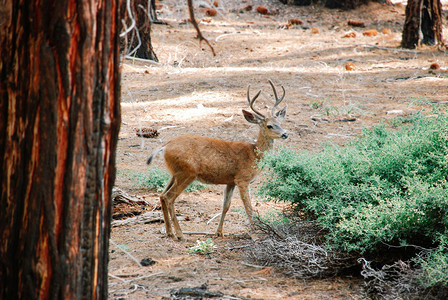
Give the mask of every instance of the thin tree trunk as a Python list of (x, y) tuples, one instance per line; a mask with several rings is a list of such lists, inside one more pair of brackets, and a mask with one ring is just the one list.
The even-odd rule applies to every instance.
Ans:
[(406, 14), (404, 26), (402, 35), (402, 39), (401, 46), (404, 48), (413, 49), (417, 46), (419, 42), (420, 19), (420, 13), (422, 2), (422, 0), (408, 0), (405, 14)]
[(418, 45), (420, 41), (420, 29), (423, 37), (421, 41), (423, 44), (432, 45), (438, 43), (440, 48), (445, 46), (442, 33), (442, 5), (440, 0), (408, 0), (406, 11), (405, 23), (403, 30), (401, 46), (405, 48), (412, 49)]
[(133, 18), (135, 21), (135, 28), (129, 34), (125, 36), (124, 46), (128, 48), (123, 50), (129, 55), (139, 58), (151, 60), (158, 62), (157, 56), (153, 49), (151, 39), (151, 0), (129, 0), (131, 13), (126, 8), (127, 3), (123, 0), (121, 9), (124, 13), (123, 16), (127, 24), (131, 24)]
[(151, 23), (154, 24), (159, 24), (168, 25), (167, 23), (163, 21), (158, 19), (157, 15), (156, 2), (155, 0), (147, 0), (150, 1), (150, 13)]
[[(153, 49), (151, 39), (151, 25), (150, 10), (151, 12), (150, 4), (150, 0), (134, 0), (134, 9), (136, 20), (136, 26), (139, 33), (141, 42), (141, 46), (137, 49), (136, 53), (136, 57), (140, 58), (153, 60), (158, 62), (158, 59)], [(138, 39), (136, 37), (134, 45), (137, 46)]]
[(111, 212), (111, 191), (115, 176), (115, 151), (120, 119), (119, 99), (120, 95), (118, 37), (118, 2), (103, 0), (92, 1), (80, 0), (76, 2), (65, 0), (4, 0), (0, 12), (0, 238), (0, 299), (107, 299), (107, 270)]
[(442, 31), (442, 19), (443, 21), (442, 14), (442, 5), (440, 0), (429, 0), (431, 4), (431, 14), (433, 22), (433, 28), (434, 34), (437, 40), (440, 47), (444, 47), (445, 45), (443, 38)]
[(433, 29), (434, 27), (434, 20), (431, 16), (432, 7), (431, 2), (428, 1), (430, 0), (423, 0), (422, 6), (421, 23), (421, 30), (423, 35), (422, 42), (423, 44), (430, 45), (434, 45), (436, 42), (435, 37), (435, 33)]

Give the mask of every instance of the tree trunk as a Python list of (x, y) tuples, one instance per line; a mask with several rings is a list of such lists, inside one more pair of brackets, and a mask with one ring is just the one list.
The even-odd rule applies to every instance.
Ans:
[(152, 24), (160, 24), (167, 25), (167, 23), (158, 19), (156, 10), (156, 0), (147, 0), (150, 1), (150, 20)]
[(0, 299), (107, 299), (107, 270), (111, 212), (111, 191), (115, 176), (115, 151), (120, 121), (120, 87), (118, 33), (118, 2), (103, 0), (92, 1), (44, 0), (4, 0), (0, 6), (0, 123)]
[(429, 0), (430, 11), (431, 21), (433, 33), (440, 47), (441, 46), (445, 46), (443, 39), (442, 30), (442, 5), (440, 0)]
[(418, 45), (419, 39), (420, 22), (421, 18), (420, 17), (420, 13), (422, 2), (422, 0), (408, 0), (405, 13), (406, 17), (405, 18), (404, 29), (403, 29), (401, 46), (404, 48), (413, 49)]
[(370, 0), (324, 0), (325, 2), (325, 7), (334, 9), (335, 8), (350, 9), (354, 9), (364, 4), (366, 4), (370, 2)]
[(125, 12), (124, 17), (126, 24), (131, 24), (133, 19), (135, 19), (135, 29), (125, 37), (126, 41), (125, 45), (128, 49), (124, 49), (127, 55), (134, 56), (138, 58), (153, 60), (157, 62), (158, 59), (153, 49), (151, 41), (151, 0), (130, 0), (131, 15), (126, 8), (126, 1), (122, 2), (122, 8)]
[(434, 21), (431, 17), (431, 6), (429, 1), (427, 0), (423, 0), (422, 6), (421, 23), (421, 29), (423, 36), (422, 43), (428, 45), (434, 45), (435, 43), (435, 34), (433, 29), (434, 25)]
[(406, 9), (406, 15), (402, 38), (401, 47), (412, 49), (417, 46), (420, 40), (420, 29), (423, 37), (421, 41), (423, 44), (432, 45), (436, 44), (436, 40), (440, 46), (444, 46), (442, 31), (442, 5), (440, 0), (409, 0)]

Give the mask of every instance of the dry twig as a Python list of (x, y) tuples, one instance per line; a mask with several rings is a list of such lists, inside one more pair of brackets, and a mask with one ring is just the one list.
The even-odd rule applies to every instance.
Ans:
[(194, 16), (194, 10), (192, 0), (188, 0), (187, 3), (188, 3), (188, 7), (190, 18), (190, 20), (197, 32), (197, 36), (199, 40), (200, 45), (202, 41), (205, 41), (206, 43), (210, 48), (212, 52), (213, 56), (216, 56), (214, 49), (210, 43), (202, 34), (196, 20)]
[(277, 267), (288, 275), (298, 278), (319, 278), (324, 276), (337, 274), (338, 272), (357, 264), (355, 258), (347, 254), (330, 251), (319, 245), (323, 235), (320, 228), (311, 222), (299, 222), (292, 225), (278, 224), (274, 225), (259, 221), (258, 225), (261, 230), (267, 234), (265, 238), (254, 242), (253, 246), (248, 249), (248, 256), (254, 261), (261, 265)]
[(132, 255), (127, 251), (114, 242), (112, 239), (108, 240), (120, 250), (130, 257), (132, 260), (136, 262), (139, 267), (142, 267), (141, 263)]

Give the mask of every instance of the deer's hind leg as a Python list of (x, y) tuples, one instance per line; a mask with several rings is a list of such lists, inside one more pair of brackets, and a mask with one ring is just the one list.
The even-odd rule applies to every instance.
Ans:
[(165, 194), (170, 190), (174, 183), (174, 177), (171, 177), (171, 178), (168, 184), (163, 192), (160, 197), (161, 206), (163, 214), (166, 231), (166, 235), (169, 237), (174, 237), (172, 230), (171, 222), (169, 213), (168, 208), (168, 206)]
[(182, 240), (183, 238), (183, 234), (178, 221), (174, 207), (174, 203), (177, 197), (188, 187), (190, 183), (194, 181), (195, 177), (193, 176), (173, 175), (167, 187), (160, 197), (167, 232), (167, 236), (174, 237), (171, 226), (171, 221), (173, 226), (176, 233), (177, 239)]
[(233, 194), (235, 187), (235, 185), (227, 185), (225, 190), (224, 197), (223, 206), (221, 215), (218, 227), (216, 234), (218, 236), (223, 236), (223, 231), (222, 233), (223, 228), (224, 218), (230, 207), (231, 202), (231, 198)]

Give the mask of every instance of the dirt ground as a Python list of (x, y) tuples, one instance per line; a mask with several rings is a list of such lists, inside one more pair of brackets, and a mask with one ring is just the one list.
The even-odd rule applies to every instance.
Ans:
[[(136, 195), (157, 207), (159, 193), (139, 188), (128, 172), (145, 172), (149, 170), (146, 161), (152, 151), (173, 137), (186, 133), (223, 139), (253, 142), (257, 135), (257, 126), (246, 122), (240, 110), (247, 108), (246, 92), (249, 84), (253, 94), (260, 89), (264, 90), (256, 105), (261, 110), (272, 107), (272, 90), (266, 80), (270, 79), (278, 86), (283, 85), (286, 91), (287, 115), (282, 127), (289, 131), (289, 139), (275, 142), (292, 148), (319, 151), (325, 142), (334, 142), (342, 145), (362, 134), (362, 129), (382, 122), (389, 126), (398, 118), (407, 116), (421, 109), (429, 110), (428, 102), (443, 102), (447, 100), (448, 68), (447, 54), (434, 47), (422, 46), (415, 50), (399, 49), (404, 19), (404, 5), (387, 6), (373, 3), (353, 11), (331, 10), (318, 7), (296, 7), (283, 5), (277, 1), (219, 1), (217, 17), (206, 17), (204, 8), (197, 8), (196, 13), (204, 36), (210, 40), (216, 52), (215, 57), (204, 42), (200, 48), (192, 25), (185, 23), (187, 8), (173, 0), (160, 1), (159, 17), (169, 25), (154, 25), (152, 33), (153, 46), (160, 62), (156, 64), (127, 59), (122, 62), (122, 122), (117, 155), (118, 174), (116, 185), (132, 195)], [(227, 295), (224, 299), (362, 299), (360, 278), (342, 277), (318, 280), (298, 280), (289, 278), (278, 270), (258, 268), (246, 258), (244, 250), (251, 238), (260, 238), (257, 234), (247, 235), (249, 228), (237, 191), (224, 226), (224, 231), (233, 235), (213, 239), (218, 248), (211, 257), (187, 254), (187, 249), (195, 245), (197, 239), (206, 240), (205, 235), (186, 235), (186, 241), (179, 242), (163, 237), (164, 226), (161, 222), (113, 227), (109, 273), (111, 299), (169, 299), (171, 289), (207, 285), (209, 291), (219, 291)], [(221, 211), (224, 187), (208, 186), (205, 190), (182, 194), (176, 201), (177, 212), (182, 216), (181, 226), (184, 231), (215, 232), (219, 217), (208, 222)], [(280, 209), (282, 205), (265, 202), (253, 192), (252, 201), (255, 210), (261, 214)], [(135, 129), (141, 127), (157, 128), (160, 136), (150, 139), (138, 137)], [(141, 267), (132, 259), (152, 258), (156, 263), (150, 266)], [(365, 22), (365, 28), (348, 26), (348, 19)], [(256, 12), (257, 5), (265, 5), (271, 13), (266, 16)], [(286, 26), (291, 18), (302, 19), (303, 25)], [(379, 31), (377, 36), (364, 36), (363, 32), (372, 29)], [(430, 65), (438, 63), (440, 70), (430, 70)], [(253, 191), (260, 183), (261, 177), (251, 185)], [(209, 6), (209, 1), (194, 1), (203, 6)], [(254, 7), (250, 12), (242, 9), (250, 4)], [(357, 37), (343, 37), (353, 31)], [(155, 164), (163, 166), (161, 158)]]

